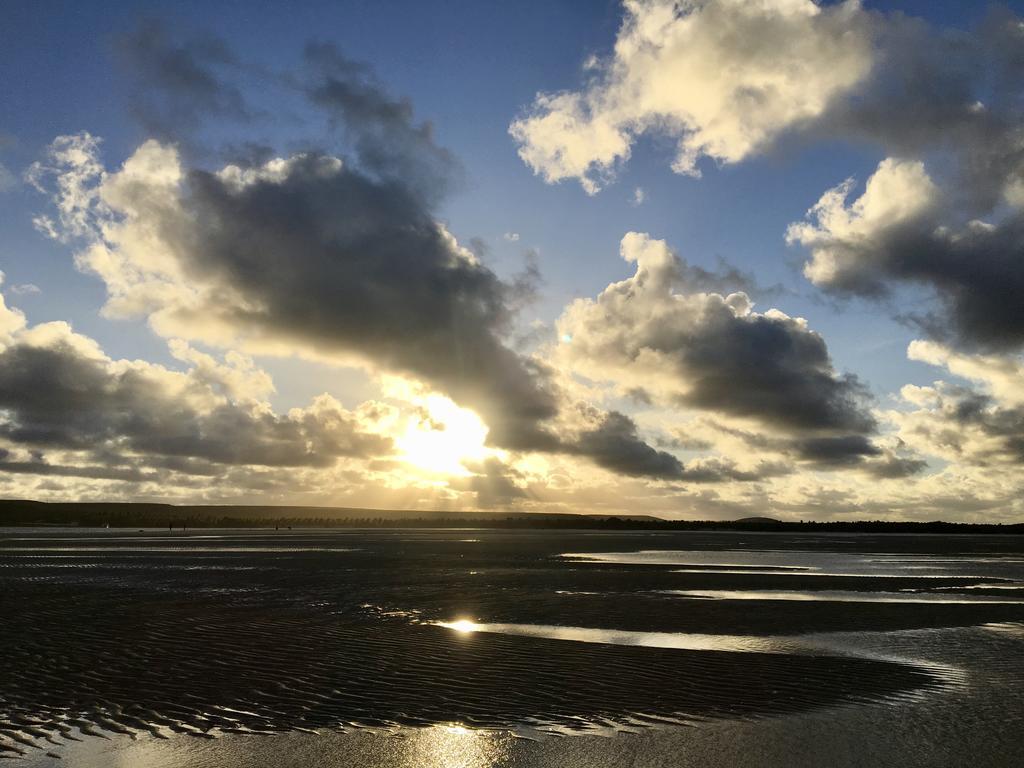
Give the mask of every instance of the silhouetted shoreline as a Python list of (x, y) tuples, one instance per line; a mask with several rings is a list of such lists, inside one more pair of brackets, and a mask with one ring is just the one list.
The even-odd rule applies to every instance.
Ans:
[(861, 533), (1024, 534), (1024, 524), (977, 524), (940, 521), (916, 522), (870, 520), (826, 521), (783, 521), (760, 517), (730, 521), (700, 520), (668, 520), (646, 515), (628, 516), (525, 512), (386, 510), (305, 506), (209, 505), (177, 505), (146, 503), (52, 503), (24, 500), (0, 500), (0, 527), (56, 526), (189, 529), (200, 528), (449, 528), (471, 527), (516, 529), (657, 530), (673, 531), (712, 530)]

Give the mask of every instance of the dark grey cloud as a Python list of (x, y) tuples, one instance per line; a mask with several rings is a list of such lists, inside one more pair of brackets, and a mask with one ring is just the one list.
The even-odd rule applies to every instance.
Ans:
[(887, 296), (893, 283), (913, 283), (933, 290), (939, 306), (928, 313), (901, 311), (899, 316), (927, 332), (929, 336), (965, 349), (986, 350), (1010, 350), (1024, 345), (1024, 241), (1024, 214), (1013, 213), (994, 225), (968, 225), (954, 232), (941, 228), (941, 219), (928, 215), (876, 231), (870, 240), (833, 240), (827, 247), (842, 254), (847, 266), (832, 279), (818, 281), (821, 287), (838, 295)]
[(753, 450), (785, 455), (789, 463), (776, 461), (764, 462), (751, 479), (758, 479), (765, 473), (785, 474), (786, 470), (795, 471), (798, 465), (820, 470), (859, 470), (881, 479), (907, 477), (923, 472), (927, 467), (927, 462), (914, 455), (905, 455), (902, 444), (895, 450), (877, 445), (867, 434), (848, 434), (802, 437), (781, 436), (740, 429), (712, 421), (710, 425), (715, 429), (742, 441)]
[[(823, 338), (809, 329), (805, 322), (776, 310), (755, 312), (749, 295), (739, 291), (726, 295), (698, 290), (707, 287), (706, 273), (698, 274), (662, 241), (652, 240), (646, 233), (630, 232), (622, 239), (621, 255), (637, 267), (630, 279), (611, 284), (594, 299), (582, 299), (569, 304), (558, 321), (559, 344), (557, 352), (567, 366), (596, 382), (617, 382), (628, 395), (675, 406), (757, 421), (786, 446), (785, 453), (799, 454), (792, 443), (799, 440), (838, 440), (858, 462), (878, 425), (869, 412), (870, 396), (856, 376), (837, 372)], [(679, 462), (658, 469), (663, 476), (683, 476)], [(727, 475), (722, 465), (712, 472), (697, 465), (692, 471), (708, 475), (704, 479)], [(648, 454), (645, 459), (654, 465), (663, 458)]]
[(189, 176), (182, 228), (164, 227), (165, 236), (179, 248), (189, 272), (202, 282), (225, 286), (248, 297), (244, 306), (220, 308), (238, 328), (257, 327), (325, 352), (357, 352), (387, 370), (408, 372), (429, 381), (460, 402), (477, 408), (491, 427), (495, 441), (508, 447), (543, 447), (554, 443), (539, 424), (557, 413), (556, 396), (544, 366), (507, 348), (502, 337), (511, 329), (514, 285), (503, 282), (490, 269), (461, 252), (423, 205), (420, 195), (393, 179), (379, 180), (319, 156), (308, 155), (294, 159), (283, 178), (259, 180), (240, 189), (212, 173), (194, 170)]
[(944, 237), (933, 232), (921, 238), (892, 242), (886, 250), (886, 267), (894, 277), (930, 284), (937, 293), (944, 311), (923, 317), (910, 315), (912, 319), (937, 339), (957, 342), (963, 348), (1002, 349), (1019, 348), (1024, 342), (1024, 217), (1017, 214), (993, 227), (968, 227), (954, 237)]
[(723, 305), (704, 313), (701, 326), (677, 341), (684, 342), (665, 351), (678, 355), (687, 373), (688, 391), (678, 399), (683, 404), (757, 419), (767, 424), (794, 430), (847, 430), (866, 433), (875, 430), (874, 420), (867, 411), (868, 391), (855, 375), (835, 373), (824, 339), (792, 320), (764, 315), (738, 316)]
[(756, 482), (776, 477), (780, 477), (792, 474), (796, 468), (791, 464), (775, 461), (761, 461), (751, 469), (740, 469), (732, 460), (713, 458), (694, 464), (688, 464), (678, 479), (688, 483), (707, 483)]
[[(803, 321), (776, 310), (756, 313), (748, 295), (740, 291), (727, 295), (701, 291), (691, 284), (694, 270), (664, 243), (642, 233), (629, 233), (622, 239), (621, 254), (637, 266), (633, 277), (611, 284), (595, 298), (573, 302), (557, 322), (561, 342), (558, 352), (570, 366), (591, 380), (620, 382), (625, 393), (636, 395), (639, 388), (649, 400), (757, 421), (779, 440), (838, 440), (862, 455), (877, 427), (869, 408), (870, 394), (856, 376), (836, 372), (824, 339)], [(671, 477), (673, 469), (665, 467), (661, 474)]]
[(791, 444), (800, 459), (813, 462), (823, 466), (845, 466), (859, 463), (865, 457), (879, 455), (882, 451), (863, 435), (845, 435), (836, 437), (818, 437), (798, 440)]
[[(240, 334), (271, 337), (328, 355), (354, 352), (386, 370), (413, 374), (486, 416), (493, 442), (512, 448), (556, 449), (558, 441), (541, 423), (557, 414), (558, 401), (549, 371), (540, 363), (509, 348), (505, 342), (517, 309), (533, 294), (540, 276), (533, 261), (520, 276), (505, 281), (459, 246), (435, 218), (435, 207), (452, 189), (462, 172), (454, 156), (435, 141), (430, 123), (416, 121), (410, 101), (390, 96), (367, 65), (348, 59), (329, 43), (307, 45), (304, 70), (276, 79), (326, 114), (339, 146), (349, 151), (341, 160), (325, 149), (313, 149), (285, 160), (287, 166), (261, 175), (272, 153), (263, 143), (242, 143), (230, 149), (242, 172), (254, 174), (245, 183), (205, 170), (188, 170), (175, 207), (149, 208), (150, 223), (177, 256), (189, 279), (209, 288), (208, 315), (239, 330)], [(219, 70), (236, 64), (232, 54), (216, 41), (173, 43), (162, 27), (150, 23), (124, 43), (153, 92), (172, 113), (190, 122), (202, 113), (246, 112), (240, 92), (219, 76)]]
[(918, 458), (902, 457), (894, 455), (887, 455), (880, 460), (867, 463), (865, 468), (870, 475), (880, 479), (897, 479), (910, 477), (922, 473), (929, 467), (925, 460)]
[(590, 429), (584, 430), (575, 441), (572, 450), (589, 457), (601, 467), (629, 476), (645, 476), (663, 479), (680, 479), (684, 473), (682, 463), (673, 454), (656, 450), (639, 438), (636, 424), (627, 416), (615, 410), (602, 414), (592, 413), (598, 420), (597, 425)]
[(151, 471), (147, 472), (135, 466), (113, 466), (101, 464), (66, 465), (49, 463), (42, 454), (26, 461), (8, 460), (10, 453), (7, 449), (0, 448), (0, 473), (37, 475), (123, 481), (135, 483), (149, 481), (159, 481), (164, 477), (161, 473)]
[[(61, 341), (48, 346), (12, 345), (0, 352), (0, 434), (7, 442), (33, 449), (82, 451), (107, 463), (124, 462), (126, 454), (179, 460), (172, 468), (186, 473), (198, 461), (200, 470), (207, 464), (306, 467), (328, 467), (341, 457), (365, 457), (390, 450), (390, 441), (362, 430), (356, 421), (341, 411), (300, 411), (284, 416), (227, 402), (200, 411), (189, 403), (188, 397), (149, 370), (132, 367), (113, 367), (106, 361), (87, 356), (67, 342)], [(43, 474), (71, 474), (85, 469), (66, 470), (47, 464), (38, 452), (32, 462), (8, 463), (8, 472), (34, 469)]]

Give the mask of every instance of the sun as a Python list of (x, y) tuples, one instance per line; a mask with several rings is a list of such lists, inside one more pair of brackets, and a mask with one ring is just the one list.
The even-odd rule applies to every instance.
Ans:
[(447, 397), (437, 394), (430, 394), (418, 399), (421, 407), (417, 414), (410, 416), (404, 432), (396, 438), (396, 445), (401, 459), (415, 468), (431, 474), (459, 476), (468, 476), (472, 474), (463, 464), (467, 461), (481, 461), (488, 453), (485, 442), (489, 429), (473, 411), (459, 406)]

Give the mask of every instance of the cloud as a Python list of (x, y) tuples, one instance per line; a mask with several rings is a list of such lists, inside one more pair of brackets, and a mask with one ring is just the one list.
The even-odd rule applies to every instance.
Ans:
[(158, 481), (164, 478), (159, 472), (147, 472), (133, 466), (121, 467), (114, 467), (102, 465), (69, 465), (53, 464), (41, 459), (21, 460), (8, 460), (11, 451), (0, 448), (0, 473), (83, 478), (106, 480), (115, 480), (136, 483), (148, 481)]
[(186, 169), (174, 149), (152, 141), (142, 145), (117, 173), (98, 173), (98, 190), (88, 193), (78, 191), (79, 165), (64, 173), (77, 181), (68, 203), (58, 190), (58, 209), (77, 235), (99, 208), (89, 245), (76, 257), (81, 268), (101, 276), (108, 288), (107, 314), (120, 317), (146, 317), (157, 333), (258, 352), (297, 353), (320, 358), (360, 358), (381, 369), (415, 374), (487, 414), (496, 438), (512, 444), (545, 440), (536, 423), (555, 414), (556, 404), (540, 366), (506, 348), (501, 337), (510, 328), (513, 287), (499, 280), (435, 220), (418, 194), (395, 179), (377, 179), (331, 155), (307, 154), (272, 160), (257, 168), (226, 167), (217, 173)]
[(700, 157), (732, 164), (769, 149), (783, 137), (802, 142), (839, 139), (876, 144), (892, 157), (921, 159), (937, 150), (951, 157), (960, 195), (988, 209), (1004, 198), (1022, 197), (1024, 153), (1019, 138), (1024, 37), (1019, 17), (1005, 9), (994, 9), (971, 31), (942, 29), (902, 14), (870, 11), (854, 0), (825, 5), (806, 0), (626, 0), (624, 21), (609, 59), (594, 61), (582, 90), (539, 94), (531, 108), (510, 126), (523, 160), (549, 183), (576, 177), (591, 194), (612, 178), (641, 133), (668, 135), (679, 142), (673, 170), (697, 176)]
[[(58, 322), (28, 325), (22, 312), (8, 307), (0, 296), (0, 488), (5, 496), (90, 500), (125, 500), (327, 504), (347, 506), (413, 506), (466, 508), (472, 494), (447, 488), (434, 477), (421, 478), (401, 459), (396, 438), (405, 434), (417, 415), (416, 403), (388, 393), (384, 401), (368, 401), (350, 410), (325, 393), (304, 406), (275, 411), (266, 400), (273, 383), (251, 360), (235, 352), (214, 356), (172, 339), (171, 351), (183, 363), (177, 369), (138, 360), (110, 359), (95, 341)], [(506, 473), (518, 483), (518, 470), (510, 463)]]
[(889, 297), (901, 284), (922, 287), (936, 301), (932, 312), (899, 312), (936, 339), (973, 351), (1013, 350), (1024, 344), (1020, 254), (1024, 245), (1024, 148), (1019, 127), (1024, 119), (1024, 22), (1008, 9), (993, 9), (974, 28), (949, 30), (901, 14), (870, 11), (854, 1), (820, 5), (808, 0), (634, 0), (625, 3), (625, 18), (610, 58), (592, 62), (582, 90), (543, 94), (510, 129), (524, 161), (548, 182), (576, 177), (591, 194), (612, 178), (640, 134), (665, 134), (679, 141), (674, 170), (696, 175), (700, 157), (732, 164), (766, 151), (779, 142), (847, 141), (879, 147), (885, 156), (857, 199), (848, 201), (855, 185), (851, 179), (824, 193), (805, 221), (790, 226), (787, 239), (810, 250), (804, 274), (821, 288), (837, 296)]
[(856, 377), (838, 374), (833, 368), (825, 342), (800, 319), (792, 318), (777, 310), (756, 313), (746, 293), (719, 294), (695, 290), (685, 282), (689, 267), (662, 242), (640, 233), (628, 233), (621, 242), (622, 258), (637, 265), (634, 276), (609, 286), (595, 299), (579, 299), (569, 305), (557, 322), (558, 336), (564, 340), (556, 350), (562, 365), (597, 381), (613, 381), (627, 391), (638, 386), (667, 403), (745, 418), (776, 429), (806, 433), (863, 435), (874, 430), (874, 421), (866, 409), (866, 392)]
[(185, 41), (176, 40), (164, 24), (149, 19), (117, 40), (117, 51), (121, 57), (126, 71), (135, 83), (129, 109), (150, 136), (163, 140), (180, 140), (198, 128), (203, 118), (208, 115), (245, 122), (251, 120), (254, 114), (239, 88), (230, 81), (230, 76), (240, 65), (224, 42), (211, 36)]
[(860, 83), (847, 97), (835, 101), (820, 121), (808, 131), (807, 138), (867, 140), (881, 147), (889, 156), (922, 160), (941, 155), (956, 183), (949, 185), (950, 195), (972, 215), (992, 207), (1019, 189), (1024, 153), (1018, 129), (1024, 112), (1021, 96), (1021, 79), (1024, 74), (1024, 34), (1020, 17), (1004, 8), (993, 7), (978, 25), (970, 30), (937, 28), (924, 21), (899, 15), (877, 16), (874, 26), (875, 63), (871, 77)]
[[(209, 466), (330, 467), (340, 458), (365, 458), (391, 452), (391, 439), (371, 430), (374, 412), (369, 407), (360, 413), (347, 411), (329, 395), (318, 396), (309, 407), (293, 409), (285, 415), (275, 414), (264, 401), (253, 397), (266, 393), (266, 383), (253, 383), (266, 375), (252, 371), (252, 362), (233, 355), (223, 364), (215, 364), (212, 358), (178, 348), (178, 353), (193, 364), (185, 373), (140, 361), (113, 360), (105, 356), (93, 339), (74, 333), (66, 323), (54, 322), (28, 327), (22, 325), (7, 337), (0, 354), (0, 438), (5, 442), (3, 471), (132, 480), (154, 476), (132, 468), (141, 462), (148, 471), (165, 459), (187, 460), (175, 465), (178, 472), (191, 473), (190, 461), (201, 474), (216, 472)], [(48, 463), (41, 451), (49, 451), (78, 459), (74, 465)], [(14, 460), (12, 448), (29, 450), (29, 459)]]
[(750, 469), (743, 469), (733, 461), (716, 457), (689, 462), (679, 479), (689, 483), (735, 483), (758, 482), (771, 478), (787, 476), (794, 471), (794, 467), (790, 462), (776, 461), (760, 461)]
[(640, 439), (637, 427), (633, 420), (618, 411), (604, 413), (588, 408), (587, 418), (595, 424), (581, 431), (575, 442), (576, 451), (591, 458), (601, 467), (623, 475), (653, 477), (663, 479), (680, 479), (684, 469), (679, 459), (669, 453), (656, 450)]
[(920, 161), (902, 161), (890, 158), (881, 162), (867, 182), (862, 196), (847, 205), (855, 181), (849, 179), (824, 194), (808, 213), (807, 222), (791, 224), (787, 231), (787, 242), (803, 244), (812, 252), (812, 258), (804, 267), (804, 275), (817, 285), (826, 286), (840, 292), (867, 294), (882, 294), (886, 286), (879, 278), (876, 262), (880, 259), (880, 235), (888, 230), (902, 228), (908, 223), (917, 224), (919, 218), (936, 209), (939, 192)]
[(937, 381), (933, 386), (904, 391), (904, 399), (919, 406), (909, 412), (892, 412), (887, 416), (898, 428), (898, 434), (907, 444), (925, 453), (938, 456), (962, 469), (973, 467), (1007, 467), (1019, 469), (1024, 463), (1024, 406), (1005, 404), (985, 392)]
[(591, 195), (613, 177), (617, 167), (627, 159), (638, 136), (647, 132), (668, 135), (678, 142), (673, 168), (678, 173), (699, 175), (697, 164), (701, 156), (728, 163), (738, 162), (771, 144), (782, 133), (820, 117), (836, 101), (868, 76), (873, 64), (871, 23), (856, 1), (820, 6), (811, 0), (625, 0), (625, 17), (610, 58), (590, 66), (590, 78), (583, 90), (539, 94), (531, 107), (509, 127), (524, 162), (547, 182), (576, 178)]
[(714, 420), (708, 426), (739, 445), (726, 446), (725, 450), (747, 459), (752, 450), (756, 456), (767, 457), (754, 469), (737, 470), (737, 479), (744, 478), (750, 480), (796, 473), (797, 467), (803, 470), (797, 477), (806, 477), (807, 472), (856, 470), (878, 479), (891, 479), (908, 477), (924, 472), (928, 465), (918, 452), (909, 448), (903, 441), (890, 435), (870, 439), (865, 435), (856, 434), (820, 435), (781, 435), (778, 430), (767, 433), (740, 428)]
[(831, 466), (846, 466), (859, 463), (864, 457), (880, 455), (881, 450), (871, 443), (869, 439), (862, 435), (843, 435), (841, 436), (815, 437), (802, 439), (795, 442), (794, 446), (800, 458), (814, 462), (820, 465)]
[(924, 459), (913, 457), (906, 457), (890, 454), (886, 454), (882, 460), (868, 463), (865, 466), (869, 474), (879, 479), (906, 479), (925, 472), (929, 465)]
[(329, 45), (307, 49), (308, 79), (303, 89), (313, 104), (325, 111), (335, 132), (353, 149), (347, 158), (316, 150), (268, 159), (256, 165), (226, 165), (217, 170), (189, 167), (174, 146), (151, 139), (143, 144), (116, 171), (106, 171), (98, 157), (99, 140), (87, 134), (57, 138), (46, 159), (32, 168), (32, 183), (51, 192), (57, 213), (39, 226), (52, 236), (78, 244), (77, 266), (103, 279), (109, 295), (103, 312), (114, 318), (144, 318), (159, 335), (254, 354), (298, 356), (412, 377), (480, 414), (489, 428), (488, 442), (507, 449), (589, 453), (588, 445), (561, 414), (577, 407), (558, 386), (556, 372), (538, 358), (518, 352), (509, 344), (518, 308), (533, 295), (539, 276), (534, 262), (511, 282), (502, 280), (472, 251), (460, 245), (435, 216), (435, 207), (458, 179), (458, 163), (436, 143), (429, 125), (415, 122), (409, 102), (390, 97), (365, 67), (345, 59)]
[(924, 452), (930, 452), (960, 466), (1024, 465), (1024, 360), (1019, 356), (966, 354), (932, 341), (916, 340), (908, 346), (909, 359), (944, 368), (969, 382), (966, 386), (939, 380), (930, 386), (907, 385), (901, 389), (901, 398), (912, 410), (890, 411), (886, 418), (896, 424), (901, 438)]
[(333, 126), (351, 145), (362, 170), (380, 181), (401, 187), (402, 191), (413, 193), (428, 204), (443, 198), (459, 180), (462, 167), (450, 152), (436, 143), (430, 122), (416, 124), (410, 100), (392, 98), (364, 64), (347, 59), (333, 44), (313, 43), (306, 47), (305, 58), (313, 74), (304, 89), (311, 102), (329, 114)]
[(30, 283), (25, 283), (23, 284), (15, 284), (10, 286), (9, 290), (12, 294), (19, 295), (32, 295), (41, 293), (41, 289), (37, 285)]
[(885, 296), (893, 283), (913, 283), (930, 289), (938, 299), (943, 311), (914, 319), (936, 338), (953, 340), (965, 347), (1008, 349), (1024, 344), (1024, 272), (1020, 268), (1020, 254), (1024, 245), (1024, 210), (1014, 210), (992, 223), (976, 219), (959, 226), (945, 224), (954, 215), (949, 196), (933, 182), (921, 162), (885, 159), (867, 182), (862, 196), (848, 203), (853, 184), (851, 180), (827, 192), (809, 212), (808, 221), (791, 225), (786, 239), (807, 247), (812, 254), (803, 271), (818, 286), (840, 295)]
[(998, 8), (970, 31), (937, 29), (921, 21), (892, 15), (876, 26), (877, 61), (872, 76), (834, 105), (804, 137), (871, 141), (888, 154), (867, 182), (861, 197), (849, 202), (855, 183), (850, 179), (824, 194), (804, 222), (791, 225), (787, 238), (810, 249), (805, 275), (820, 287), (838, 296), (890, 297), (900, 285), (919, 286), (934, 298), (937, 307), (928, 313), (900, 313), (936, 339), (970, 350), (1011, 350), (1024, 345), (1024, 311), (1019, 300), (1024, 284), (1019, 262), (1024, 240), (1024, 150), (1019, 129), (1024, 116), (1021, 83), (1024, 79), (1024, 27), (1019, 16)]
[[(49, 194), (56, 210), (57, 219), (42, 214), (32, 218), (35, 228), (46, 236), (64, 243), (92, 236), (96, 230), (97, 220), (108, 211), (100, 201), (99, 186), (105, 177), (105, 171), (99, 159), (100, 138), (84, 133), (57, 137), (47, 149), (44, 160), (33, 163), (25, 173), (26, 181), (41, 192)], [(48, 189), (45, 185), (52, 180), (54, 189)]]
[[(4, 296), (0, 293), (0, 348), (12, 342), (16, 334), (22, 330), (26, 325), (26, 317), (22, 311), (14, 307), (8, 307)], [(0, 285), (4, 283), (5, 276), (3, 272), (0, 272)]]
[(448, 481), (454, 487), (462, 487), (474, 493), (479, 506), (485, 508), (508, 507), (527, 497), (527, 492), (516, 481), (523, 482), (522, 474), (505, 464), (500, 459), (491, 457), (470, 468), (476, 472), (463, 483)]
[(909, 359), (946, 368), (952, 373), (980, 384), (1001, 402), (1013, 405), (1024, 405), (1024, 361), (1019, 356), (1001, 355), (967, 355), (931, 341), (915, 340), (908, 345), (907, 355)]

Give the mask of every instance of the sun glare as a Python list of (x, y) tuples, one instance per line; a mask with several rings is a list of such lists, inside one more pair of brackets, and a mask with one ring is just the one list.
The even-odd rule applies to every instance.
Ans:
[(438, 623), (440, 626), (462, 633), (471, 633), (475, 631), (479, 625), (472, 621), (464, 619), (455, 621)]
[(432, 394), (422, 398), (422, 413), (409, 419), (406, 429), (396, 440), (401, 458), (415, 468), (434, 474), (464, 476), (471, 474), (465, 467), (463, 461), (480, 461), (488, 454), (485, 444), (488, 428), (473, 411), (460, 407), (448, 398), (440, 395)]

